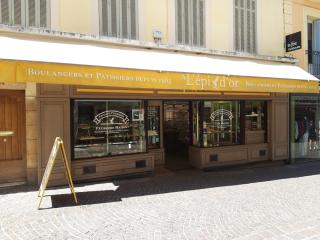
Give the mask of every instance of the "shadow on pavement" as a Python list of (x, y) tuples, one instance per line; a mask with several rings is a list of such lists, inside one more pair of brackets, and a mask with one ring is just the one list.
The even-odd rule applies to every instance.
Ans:
[[(77, 193), (79, 205), (87, 205), (120, 201), (124, 198), (134, 197), (175, 192), (227, 186), (231, 186), (243, 184), (247, 184), (285, 179), (302, 177), (316, 175), (320, 174), (320, 162), (311, 162), (307, 163), (274, 167), (235, 169), (221, 171), (207, 172), (189, 170), (179, 172), (173, 175), (150, 178), (144, 180), (117, 181), (114, 183), (119, 186), (116, 191), (111, 190), (87, 192), (79, 192)], [(60, 195), (52, 195), (51, 197), (53, 209), (62, 207), (75, 206), (72, 196), (69, 194), (62, 194)]]
[[(105, 187), (110, 181), (81, 184), (76, 184), (76, 189), (78, 200), (78, 205), (87, 205), (121, 201), (124, 198), (136, 197), (150, 195), (210, 188), (239, 185), (293, 178), (305, 177), (320, 174), (320, 162), (314, 161), (289, 165), (254, 168), (246, 167), (235, 167), (206, 172), (195, 170), (188, 170), (180, 171), (170, 174), (148, 178), (142, 178), (126, 180), (119, 180), (112, 182), (118, 187), (115, 189), (106, 189)], [(62, 207), (75, 206), (72, 196), (66, 187), (49, 188), (50, 191), (61, 190), (66, 193), (61, 194), (51, 195), (46, 193), (46, 197), (51, 197), (52, 204), (52, 208), (58, 208)], [(0, 188), (0, 195), (12, 194), (28, 192), (34, 192), (37, 194), (38, 186), (16, 186), (18, 187)], [(91, 186), (98, 183), (98, 187), (92, 191), (88, 190)]]

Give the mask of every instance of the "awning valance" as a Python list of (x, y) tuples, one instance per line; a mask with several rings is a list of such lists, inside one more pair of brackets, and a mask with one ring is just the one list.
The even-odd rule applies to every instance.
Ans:
[(85, 45), (73, 43), (58, 43), (18, 39), (6, 37), (0, 37), (0, 74), (0, 82), (32, 82), (58, 84), (65, 84), (143, 89), (197, 91), (225, 91), (248, 92), (318, 92), (318, 79), (297, 66), (288, 64), (240, 60), (231, 60), (223, 57), (198, 56), (174, 53), (158, 52), (147, 50), (138, 50), (107, 48), (99, 46)]

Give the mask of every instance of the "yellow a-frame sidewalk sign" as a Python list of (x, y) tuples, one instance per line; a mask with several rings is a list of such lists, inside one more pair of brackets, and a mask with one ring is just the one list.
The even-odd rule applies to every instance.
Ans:
[(60, 137), (56, 137), (55, 141), (52, 148), (46, 168), (42, 179), (38, 194), (38, 198), (40, 197), (38, 208), (39, 210), (44, 195), (45, 189), (46, 191), (47, 186), (51, 173), (54, 166), (55, 162), (59, 149), (61, 150), (62, 155), (66, 173), (67, 178), (68, 182), (71, 192), (72, 195), (73, 193), (75, 203), (77, 203), (77, 199), (72, 179), (71, 173), (68, 162), (63, 142), (61, 138)]

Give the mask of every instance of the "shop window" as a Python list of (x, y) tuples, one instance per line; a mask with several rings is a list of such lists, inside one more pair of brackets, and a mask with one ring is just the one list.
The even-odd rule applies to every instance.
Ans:
[(266, 127), (266, 101), (246, 101), (245, 104), (245, 124), (246, 142), (247, 144), (254, 143), (262, 143), (266, 142), (266, 132), (267, 134)]
[(160, 148), (160, 106), (148, 106), (148, 148), (151, 149)]
[(241, 52), (256, 53), (256, 41), (257, 35), (256, 31), (257, 26), (256, 21), (256, 0), (234, 0), (234, 32), (235, 46), (235, 50)]
[(127, 154), (146, 152), (146, 141), (144, 115), (144, 102), (136, 100), (129, 101), (111, 100), (74, 100), (73, 107), (73, 158), (75, 159), (94, 158)]
[(9, 25), (27, 27), (44, 28), (48, 28), (50, 25), (50, 0), (0, 0), (0, 23)]
[(290, 99), (291, 99), (290, 104), (291, 109), (290, 110), (290, 137), (291, 159), (292, 161), (310, 159), (320, 159), (320, 99), (318, 95), (314, 94), (310, 94), (308, 95), (292, 95)]
[(177, 43), (179, 44), (197, 46), (204, 47), (205, 43), (204, 38), (205, 40), (205, 24), (204, 26), (205, 18), (205, 5), (204, 0), (176, 0), (176, 35)]
[(101, 35), (111, 37), (131, 39), (137, 39), (137, 22), (138, 24), (137, 17), (137, 0), (100, 0), (100, 31)]
[(213, 147), (230, 145), (239, 144), (241, 143), (240, 128), (240, 101), (204, 101), (203, 118), (203, 147)]

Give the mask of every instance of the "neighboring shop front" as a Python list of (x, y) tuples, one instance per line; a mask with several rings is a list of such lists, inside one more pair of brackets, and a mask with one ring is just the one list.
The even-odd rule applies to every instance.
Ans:
[(291, 94), (290, 97), (290, 160), (292, 163), (301, 160), (318, 160), (320, 156), (320, 98), (319, 94)]
[[(63, 62), (69, 57), (55, 44), (38, 42), (38, 46), (44, 45), (49, 52), (41, 59), (13, 56), (11, 60), (0, 60), (1, 83), (3, 80), (9, 84), (35, 84), (35, 93), (33, 99), (37, 103), (35, 120), (38, 124), (34, 132), (26, 135), (36, 137), (36, 161), (33, 154), (27, 154), (27, 166), (37, 164), (37, 172), (33, 176), (39, 182), (44, 171), (55, 137), (59, 136), (64, 140), (74, 179), (78, 181), (153, 172), (158, 166), (174, 170), (192, 166), (201, 169), (206, 169), (227, 165), (264, 161), (283, 161), (289, 158), (289, 93), (315, 93), (318, 83), (312, 76), (291, 64), (254, 62), (250, 63), (233, 60), (166, 53), (98, 48), (96, 54), (94, 49), (89, 49), (96, 58), (113, 54), (114, 58), (103, 61), (107, 66), (89, 66), (83, 56), (72, 57), (77, 63)], [(53, 171), (51, 185), (59, 185), (67, 182), (61, 161)], [(73, 55), (86, 49), (86, 46), (78, 51), (72, 51)], [(26, 141), (26, 154), (30, 146), (30, 142)], [(66, 56), (56, 55), (51, 49)], [(5, 52), (2, 58), (9, 59)], [(76, 46), (69, 44), (70, 49)], [(30, 119), (27, 114), (27, 124)], [(61, 63), (55, 63), (60, 59)]]

